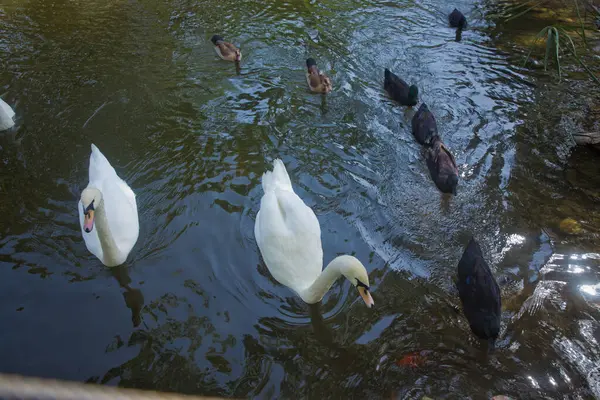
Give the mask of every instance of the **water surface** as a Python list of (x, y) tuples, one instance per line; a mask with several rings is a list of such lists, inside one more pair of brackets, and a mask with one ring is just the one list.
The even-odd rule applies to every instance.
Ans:
[[(0, 135), (0, 320), (0, 371), (30, 375), (199, 394), (266, 398), (333, 397), (402, 398), (509, 395), (522, 398), (600, 395), (598, 372), (600, 256), (597, 247), (600, 197), (592, 154), (582, 148), (573, 154), (564, 139), (564, 121), (540, 88), (552, 81), (517, 65), (507, 49), (515, 47), (511, 37), (485, 18), (488, 4), (463, 1), (452, 5), (439, 0), (414, 1), (168, 1), (164, 2), (7, 0), (0, 8), (0, 96), (17, 110), (17, 128)], [(376, 308), (368, 310), (347, 281), (339, 280), (318, 306), (307, 306), (270, 276), (253, 238), (253, 226), (262, 193), (260, 177), (276, 157), (284, 160), (297, 193), (316, 213), (321, 224), (325, 263), (343, 252), (356, 255), (368, 268)], [(87, 180), (90, 143), (95, 143), (136, 193), (140, 218), (140, 237), (125, 266), (108, 270), (87, 251), (79, 230), (76, 204)], [(504, 291), (503, 329), (498, 351), (488, 358), (461, 315), (451, 281), (469, 235), (476, 235)], [(457, 198), (442, 197), (429, 177), (421, 148), (410, 135), (411, 110), (395, 105), (381, 91), (385, 66), (419, 86), (421, 97), (435, 113), (444, 141), (454, 153), (462, 175)], [(333, 80), (335, 90), (326, 97), (307, 92), (303, 64), (310, 55)], [(215, 32), (239, 45), (244, 55), (240, 70), (216, 57), (209, 39)], [(464, 11), (471, 24), (459, 43), (445, 18), (455, 5)], [(562, 234), (557, 225), (566, 216), (580, 221), (584, 231), (576, 237)], [(418, 368), (404, 365), (398, 360), (417, 351), (424, 361)]]

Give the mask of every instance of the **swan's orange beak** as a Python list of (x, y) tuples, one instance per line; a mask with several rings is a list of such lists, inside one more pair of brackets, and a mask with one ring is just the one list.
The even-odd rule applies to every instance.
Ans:
[(368, 290), (365, 288), (359, 285), (358, 290), (360, 295), (364, 301), (368, 308), (372, 308), (374, 306), (374, 302), (372, 297)]
[(88, 210), (84, 215), (84, 231), (88, 233), (92, 231), (94, 223), (94, 210)]

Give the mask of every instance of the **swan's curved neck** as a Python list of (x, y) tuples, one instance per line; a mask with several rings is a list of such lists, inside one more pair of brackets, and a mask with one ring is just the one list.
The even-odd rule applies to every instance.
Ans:
[(108, 266), (116, 266), (120, 264), (119, 249), (111, 233), (103, 202), (101, 202), (95, 211), (95, 223), (104, 258), (104, 264)]
[(338, 278), (343, 275), (342, 270), (345, 264), (342, 257), (337, 257), (331, 261), (314, 282), (312, 285), (298, 293), (301, 298), (307, 303), (311, 304), (319, 302)]

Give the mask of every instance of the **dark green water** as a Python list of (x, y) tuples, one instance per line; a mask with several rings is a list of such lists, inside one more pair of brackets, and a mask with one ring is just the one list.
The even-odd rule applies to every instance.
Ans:
[[(0, 135), (0, 371), (20, 374), (189, 393), (262, 398), (485, 398), (499, 393), (521, 398), (600, 397), (599, 363), (600, 315), (599, 186), (596, 155), (585, 149), (571, 150), (564, 132), (581, 126), (567, 117), (582, 108), (568, 97), (558, 106), (551, 94), (552, 78), (518, 67), (507, 49), (517, 48), (511, 33), (485, 19), (486, 3), (427, 1), (171, 1), (9, 1), (0, 6), (0, 96), (17, 111), (17, 127)], [(252, 231), (261, 195), (260, 176), (277, 156), (284, 160), (297, 193), (314, 209), (321, 223), (325, 263), (340, 253), (354, 253), (369, 270), (376, 308), (368, 310), (346, 280), (338, 281), (318, 307), (309, 307), (273, 279), (262, 262)], [(90, 145), (93, 141), (137, 194), (141, 235), (126, 264), (110, 271), (87, 251), (79, 230), (76, 204), (87, 180)], [(451, 284), (462, 249), (472, 233), (480, 242), (504, 292), (503, 330), (498, 350), (488, 358), (463, 317), (450, 306), (459, 304)], [(390, 102), (381, 90), (385, 66), (416, 83), (436, 117), (444, 139), (455, 155), (462, 175), (457, 198), (444, 200), (431, 181), (420, 148), (409, 133), (411, 112)], [(332, 78), (335, 90), (326, 98), (307, 92), (303, 62), (310, 54)], [(241, 46), (243, 59), (239, 75), (232, 64), (217, 59), (208, 38), (217, 32)], [(464, 11), (471, 24), (458, 44), (445, 18), (455, 5)], [(584, 231), (575, 237), (561, 234), (557, 225), (566, 216), (578, 220)], [(397, 361), (417, 351), (425, 361), (416, 368)], [(536, 34), (535, 24), (518, 27)]]

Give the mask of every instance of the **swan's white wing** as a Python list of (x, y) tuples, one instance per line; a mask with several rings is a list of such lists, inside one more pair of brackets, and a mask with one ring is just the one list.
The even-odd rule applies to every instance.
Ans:
[(78, 203), (78, 210), (80, 225), (81, 232), (88, 250), (99, 259), (102, 261), (103, 259), (103, 253), (102, 249), (96, 229), (93, 229), (90, 233), (85, 232), (83, 227), (84, 223), (84, 215), (83, 213), (84, 209), (81, 200)]
[(255, 236), (262, 255), (269, 270), (275, 279), (282, 284), (298, 292), (310, 286), (321, 273), (323, 261), (320, 226), (315, 214), (293, 191), (277, 189), (265, 194), (261, 200), (261, 207), (256, 219), (255, 228)]
[(0, 131), (6, 130), (14, 126), (14, 119), (15, 113), (9, 105), (0, 98)]
[(139, 222), (135, 195), (129, 186), (115, 174), (113, 177), (104, 180), (99, 188), (102, 192), (103, 202), (111, 233), (122, 255), (124, 261), (138, 239), (139, 231)]
[(137, 207), (135, 195), (131, 188), (117, 175), (114, 169), (106, 158), (95, 145), (92, 144), (92, 153), (90, 157), (89, 173), (90, 185), (99, 189), (102, 193), (104, 207), (107, 217), (110, 231), (120, 251), (123, 262), (137, 241), (139, 233), (139, 224)]

